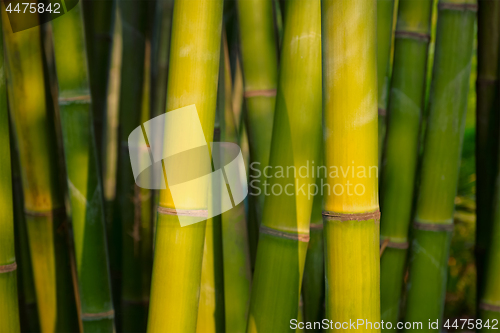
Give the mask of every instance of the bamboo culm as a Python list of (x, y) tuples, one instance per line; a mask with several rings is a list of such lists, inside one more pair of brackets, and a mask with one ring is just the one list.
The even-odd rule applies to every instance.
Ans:
[[(157, 218), (151, 297), (148, 325), (148, 332), (170, 331), (179, 332), (195, 332), (197, 323), (206, 220), (181, 227), (180, 222), (181, 216), (169, 212), (178, 208), (189, 211), (194, 210), (206, 210), (208, 202), (208, 191), (197, 189), (189, 192), (190, 202), (182, 205), (175, 204), (167, 183), (167, 189), (161, 190)], [(167, 113), (186, 106), (186, 113), (195, 106), (207, 144), (213, 141), (219, 69), (223, 0), (203, 0), (197, 2), (197, 6), (193, 6), (191, 0), (180, 0), (175, 2), (172, 24), (166, 104)], [(189, 167), (191, 171), (204, 167), (193, 162)], [(186, 56), (184, 49), (188, 46), (195, 51)], [(183, 214), (181, 219), (190, 221), (195, 218)], [(173, 131), (167, 123), (165, 133)]]
[(498, 94), (499, 90), (498, 77), (500, 42), (500, 1), (484, 1), (480, 0), (478, 4), (478, 27), (477, 72), (476, 91), (477, 95), (476, 102), (476, 170), (480, 170), (476, 175), (476, 201), (477, 205), (476, 242), (475, 249), (477, 272), (477, 295), (482, 295), (485, 259), (487, 255), (491, 237), (494, 211), (494, 196), (496, 189), (495, 179), (498, 168), (498, 157), (499, 141), (498, 132), (500, 124), (500, 119), (498, 115), (499, 101)]
[(45, 86), (43, 56), (40, 27), (38, 26), (15, 33), (12, 32), (6, 12), (2, 10), (3, 33), (5, 49), (10, 113), (13, 121), (21, 168), (25, 213), (41, 332), (77, 331), (79, 327), (71, 271), (66, 229), (66, 216), (62, 186), (59, 181), (59, 170), (54, 122), (54, 111), (46, 99), (50, 88)]
[(262, 170), (269, 164), (269, 158), (271, 143), (278, 76), (278, 53), (273, 9), (274, 1), (260, 0), (238, 0), (237, 7), (240, 36), (241, 62), (243, 71), (245, 108), (244, 115), (250, 150), (250, 162), (253, 166), (249, 172), (250, 176), (249, 217), (248, 222), (252, 268), (255, 262), (259, 230), (262, 217), (265, 196), (263, 192), (265, 178), (262, 174)]
[[(474, 1), (440, 1), (438, 5), (439, 12), (438, 17), (434, 62), (429, 103), (429, 112), (423, 150), (423, 159), (420, 171), (420, 185), (413, 228), (413, 238), (409, 260), (409, 276), (407, 296), (406, 322), (442, 320), (446, 288), (448, 257), (453, 227), (454, 202), (457, 191), (458, 177), (466, 113), (474, 35), (474, 27), (477, 7)], [(439, 332), (440, 328), (429, 330)]]
[(395, 36), (394, 61), (389, 99), (388, 132), (387, 132), (381, 183), (382, 202), (381, 235), (382, 248), (381, 263), (381, 306), (382, 320), (392, 322), (394, 328), (399, 318), (400, 301), (408, 244), (408, 232), (411, 219), (420, 134), (420, 124), (424, 103), (428, 47), (430, 37), (432, 6), (432, 0), (400, 0), (398, 7), (398, 17)]
[(94, 125), (92, 121), (92, 103), (87, 68), (87, 57), (83, 23), (82, 4), (77, 4), (71, 11), (53, 21), (54, 46), (59, 98), (58, 98), (68, 185), (73, 229), (76, 261), (80, 299), (81, 318), (84, 330), (105, 332), (114, 330), (114, 311), (111, 296), (111, 285), (106, 241), (103, 194), (100, 176), (99, 160), (94, 137)]
[[(380, 321), (379, 232), (379, 206), (378, 202), (377, 105), (376, 46), (376, 1), (331, 0), (323, 0), (322, 5), (323, 122), (324, 152), (324, 164), (329, 171), (331, 166), (342, 167), (345, 171), (348, 166), (356, 166), (356, 170), (365, 170), (365, 178), (350, 173), (337, 177), (327, 176), (327, 191), (325, 195), (324, 228), (324, 242), (326, 289), (325, 294), (326, 312), (325, 317), (336, 322), (355, 321), (360, 318), (373, 322)], [(380, 328), (368, 327), (365, 332), (379, 332)], [(352, 191), (358, 191), (348, 193), (350, 183)]]

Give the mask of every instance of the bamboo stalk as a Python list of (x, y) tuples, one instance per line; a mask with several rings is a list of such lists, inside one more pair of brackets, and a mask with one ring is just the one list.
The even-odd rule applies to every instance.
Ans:
[(387, 94), (388, 87), (390, 83), (388, 76), (390, 62), (391, 48), (393, 33), (394, 0), (377, 0), (377, 71), (378, 93), (378, 110), (379, 114), (378, 127), (378, 133), (379, 165), (383, 155), (385, 135), (386, 135)]
[[(319, 193), (313, 198), (313, 203), (310, 222), (310, 238), (308, 246), (304, 270), (302, 289), (304, 319), (309, 322), (320, 321), (324, 318), (324, 300), (325, 290), (324, 253), (323, 230), (323, 219), (322, 215), (323, 201), (323, 195)], [(318, 177), (316, 181), (316, 185), (321, 188), (324, 178)]]
[(58, 177), (57, 149), (53, 115), (46, 102), (46, 90), (44, 78), (43, 60), (40, 30), (38, 26), (13, 34), (6, 13), (2, 10), (3, 31), (7, 63), (7, 73), (10, 110), (15, 129), (16, 139), (19, 149), (26, 221), (32, 262), (41, 332), (78, 331), (78, 325), (68, 251), (66, 240), (65, 211), (63, 193)]
[(71, 11), (53, 21), (54, 46), (59, 98), (59, 108), (70, 201), (79, 289), (81, 306), (81, 316), (84, 331), (108, 332), (114, 330), (114, 313), (112, 300), (106, 240), (103, 198), (100, 177), (98, 152), (93, 134), (92, 107), (91, 93), (87, 70), (87, 58), (83, 22), (82, 5), (77, 4)]
[(144, 292), (144, 283), (150, 283), (143, 280), (143, 260), (149, 260), (142, 250), (148, 241), (146, 236), (141, 233), (142, 220), (141, 197), (141, 190), (134, 181), (127, 144), (129, 135), (141, 122), (141, 112), (145, 98), (143, 94), (144, 88), (146, 48), (146, 19), (148, 4), (144, 1), (120, 1), (119, 10), (122, 27), (122, 54), (119, 108), (118, 170), (117, 175), (117, 197), (115, 201), (114, 222), (118, 224), (121, 229), (121, 329), (125, 331), (142, 331), (146, 330), (149, 302), (149, 297)]
[(399, 318), (400, 301), (408, 244), (408, 232), (411, 218), (420, 133), (420, 123), (424, 105), (428, 47), (430, 36), (432, 9), (432, 0), (400, 0), (398, 8), (398, 17), (395, 37), (393, 74), (389, 98), (389, 107), (388, 128), (382, 174), (381, 194), (383, 198), (381, 206), (383, 213), (381, 220), (381, 241), (384, 248), (381, 257), (381, 308), (382, 320), (391, 322), (394, 328)]
[[(0, 322), (4, 331), (9, 332), (20, 332), (20, 325), (18, 301), (18, 293), (17, 268), (15, 248), (14, 225), (14, 207), (12, 189), (11, 156), (11, 149), (9, 133), (9, 122), (7, 100), (7, 90), (5, 76), (0, 77), (0, 154), (2, 161), (0, 164), (0, 195), (2, 199), (0, 206), (0, 295), (2, 295), (2, 300), (0, 303)], [(5, 68), (3, 46), (3, 39), (0, 35), (0, 70), (5, 73)]]
[[(495, 205), (493, 219), (490, 226), (490, 242), (486, 259), (484, 261), (483, 274), (484, 272), (483, 281), (484, 285), (479, 289), (483, 292), (479, 295), (478, 310), (478, 316), (482, 321), (482, 327), (477, 331), (482, 332), (486, 332), (491, 331), (490, 327), (494, 326), (495, 322), (500, 322), (500, 288), (498, 282), (498, 278), (500, 271), (500, 207), (499, 203), (500, 197), (500, 192), (498, 191), (500, 183), (500, 178), (497, 174), (496, 185), (497, 183), (497, 189), (494, 200)], [(480, 1), (480, 7), (482, 4)]]
[[(329, 172), (327, 180), (328, 192), (325, 196), (324, 226), (326, 287), (326, 317), (334, 322), (355, 321), (360, 318), (373, 323), (380, 321), (379, 274), (379, 218), (377, 164), (377, 88), (376, 65), (376, 2), (364, 0), (327, 0), (322, 2), (323, 99), (325, 165)], [(364, 332), (380, 332), (377, 328), (368, 326)], [(330, 172), (338, 170), (337, 176)]]
[(478, 60), (476, 90), (477, 94), (476, 105), (476, 171), (476, 210), (477, 214), (475, 251), (477, 272), (477, 294), (481, 298), (482, 292), (485, 260), (492, 235), (494, 207), (495, 178), (498, 167), (498, 145), (499, 139), (497, 134), (499, 125), (498, 109), (499, 105), (498, 92), (498, 71), (500, 40), (500, 1), (478, 1), (478, 46), (477, 54)]
[[(225, 324), (227, 332), (245, 332), (246, 330), (250, 297), (251, 277), (251, 268), (246, 219), (244, 201), (238, 205), (222, 214), (222, 228), (224, 284), (224, 294)], [(234, 120), (230, 62), (226, 35), (224, 34), (223, 38), (224, 44), (224, 75), (225, 101), (223, 129), (221, 133), (221, 141), (225, 142), (238, 143), (238, 133), (235, 120)]]
[[(206, 227), (204, 247), (200, 288), (200, 293), (196, 331), (201, 333), (212, 332), (225, 332), (225, 307), (224, 274), (223, 253), (222, 224), (222, 216), (218, 215), (206, 220)], [(215, 117), (213, 142), (221, 142), (221, 133), (224, 129), (225, 101), (225, 84), (224, 47), (221, 42), (221, 49), (218, 84), (216, 113)], [(219, 187), (215, 186), (211, 183), (209, 187), (208, 209), (209, 215), (213, 215), (213, 210), (221, 210), (216, 206), (221, 204), (222, 194)]]
[[(35, 288), (33, 278), (33, 273), (29, 248), (29, 244), (24, 213), (24, 208), (22, 187), (20, 171), (19, 159), (13, 130), (10, 131), (11, 154), (12, 182), (12, 187), (14, 206), (14, 223), (16, 254), (16, 258), (19, 258), (17, 273), (19, 308), (19, 314), (22, 332), (39, 332), (40, 328), (37, 309)], [(12, 122), (9, 128), (13, 128)]]
[[(319, 161), (321, 136), (321, 18), (320, 1), (310, 1), (292, 0), (287, 2), (286, 7), (284, 34), (282, 48), (278, 95), (275, 114), (270, 160), (271, 170), (260, 232), (251, 298), (248, 328), (247, 332), (280, 332), (290, 329), (290, 319), (297, 317), (302, 279), (309, 236), (309, 226), (314, 194), (311, 189), (315, 184), (315, 175), (309, 169), (306, 176), (287, 171), (291, 167), (297, 170), (313, 167)], [(279, 168), (286, 171), (284, 177), (272, 176)]]
[(116, 12), (115, 5), (115, 0), (103, 0), (99, 1), (82, 1), (83, 14), (85, 22), (84, 26), (85, 30), (86, 46), (89, 72), (90, 86), (92, 98), (92, 108), (93, 120), (95, 143), (101, 168), (104, 166), (105, 155), (104, 155), (106, 143), (107, 103), (108, 84), (110, 71), (113, 36), (114, 20)]
[(249, 215), (249, 224), (250, 250), (253, 268), (255, 262), (260, 221), (261, 221), (264, 200), (263, 187), (265, 177), (255, 177), (257, 172), (263, 170), (269, 162), (278, 76), (278, 52), (274, 22), (273, 1), (265, 0), (238, 0), (237, 6), (240, 36), (241, 62), (244, 80), (245, 118), (246, 132), (248, 136), (251, 162), (253, 166), (249, 172), (255, 179), (250, 180)]
[[(195, 7), (190, 0), (180, 0), (175, 2), (173, 17), (167, 91), (167, 112), (183, 107), (195, 104), (206, 142), (212, 142), (217, 95), (217, 91), (223, 4), (221, 0), (206, 0), (198, 1)], [(181, 227), (179, 221), (179, 216), (166, 213), (176, 209), (169, 187), (165, 190), (161, 190), (156, 233), (155, 252), (151, 293), (151, 304), (148, 323), (148, 332), (170, 331), (177, 332), (194, 332), (196, 328), (204, 241), (205, 236), (206, 222), (200, 222)], [(189, 211), (207, 208), (208, 192), (198, 190), (198, 193), (190, 192), (191, 203), (176, 207)], [(187, 216), (181, 216), (187, 220), (195, 218)], [(192, 169), (198, 169), (199, 165), (193, 165)], [(167, 123), (166, 134), (170, 130)]]
[[(410, 259), (410, 274), (408, 284), (406, 321), (412, 322), (419, 321), (424, 322), (441, 320), (444, 308), (444, 298), (446, 290), (447, 268), (449, 249), (453, 224), (454, 203), (457, 187), (463, 135), (464, 131), (472, 53), (476, 5), (472, 0), (460, 1), (440, 1), (433, 72), (431, 86), (429, 114), (424, 144), (424, 152), (421, 170), (419, 198), (417, 202)], [(438, 332), (440, 329), (430, 330)]]
[(122, 39), (122, 33), (121, 20), (118, 14), (118, 6), (115, 7), (116, 17), (114, 31), (108, 97), (106, 110), (107, 114), (105, 146), (105, 160), (103, 160), (103, 183), (107, 229), (107, 239), (110, 263), (110, 269), (113, 300), (115, 312), (115, 326), (117, 331), (121, 332), (121, 243), (122, 231), (121, 224), (114, 211), (117, 209), (116, 199), (117, 195), (116, 193), (118, 152), (118, 128), (121, 69)]
[(157, 6), (155, 28), (153, 32), (152, 45), (152, 79), (153, 87), (155, 87), (152, 92), (152, 113), (154, 117), (165, 112), (168, 72), (168, 62), (170, 46), (170, 40), (172, 20), (172, 16), (174, 1), (172, 0), (157, 0)]

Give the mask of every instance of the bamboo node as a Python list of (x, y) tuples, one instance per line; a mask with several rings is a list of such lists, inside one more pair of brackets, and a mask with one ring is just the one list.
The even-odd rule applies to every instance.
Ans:
[(281, 238), (300, 241), (301, 242), (309, 242), (310, 237), (309, 234), (298, 234), (288, 232), (280, 231), (261, 225), (260, 228), (260, 233), (261, 233)]
[(323, 230), (323, 223), (317, 223), (313, 224), (310, 224), (310, 229), (321, 230)]
[(479, 85), (486, 85), (486, 86), (490, 85), (494, 85), (498, 83), (498, 79), (496, 78), (490, 78), (482, 77), (478, 77), (476, 81), (476, 84)]
[(278, 89), (266, 89), (262, 90), (249, 90), (244, 92), (244, 96), (245, 98), (256, 97), (272, 97), (276, 96), (277, 90)]
[(365, 213), (337, 213), (333, 212), (325, 211), (322, 212), (323, 217), (327, 220), (334, 220), (343, 222), (346, 221), (359, 221), (376, 220), (380, 220), (380, 212), (381, 211), (377, 210), (376, 211)]
[(467, 3), (453, 3), (443, 2), (439, 1), (438, 5), (438, 9), (448, 10), (467, 11), (477, 12), (478, 8), (477, 4)]
[(170, 215), (184, 216), (203, 217), (207, 217), (208, 219), (208, 210), (187, 210), (170, 208), (158, 206), (157, 212), (161, 214)]
[(378, 108), (378, 114), (381, 116), (386, 116), (387, 112), (386, 109), (382, 108)]
[(66, 212), (65, 208), (66, 207), (62, 206), (61, 207), (57, 207), (52, 209), (53, 210), (45, 211), (36, 211), (30, 210), (26, 208), (24, 210), (25, 215), (32, 217), (47, 217), (60, 216), (64, 216)]
[(480, 302), (479, 307), (480, 308), (487, 311), (498, 312), (500, 312), (500, 305), (495, 305), (484, 302)]
[(114, 318), (114, 314), (115, 314), (114, 310), (109, 310), (109, 311), (97, 313), (82, 313), (81, 315), (81, 319), (84, 321), (91, 321), (103, 319), (108, 318)]
[(73, 102), (82, 103), (91, 103), (91, 96), (89, 95), (81, 95), (83, 96), (65, 97), (59, 97), (58, 102), (59, 100), (59, 104), (65, 105)]
[(411, 39), (428, 43), (430, 40), (430, 34), (426, 33), (422, 33), (410, 31), (397, 30), (396, 32), (395, 30), (395, 37), (398, 38), (402, 38)]
[(447, 232), (452, 232), (454, 228), (454, 224), (452, 223), (426, 223), (415, 221), (414, 221), (413, 225), (415, 229), (417, 229), (427, 231), (433, 231), (438, 232), (442, 231)]
[(17, 269), (17, 263), (15, 262), (10, 264), (4, 265), (0, 265), (0, 274), (2, 273), (6, 273), (14, 271)]
[(409, 247), (409, 243), (407, 242), (393, 242), (389, 239), (391, 238), (386, 238), (381, 242), (380, 249), (380, 255), (381, 257), (386, 248), (404, 249), (408, 249)]

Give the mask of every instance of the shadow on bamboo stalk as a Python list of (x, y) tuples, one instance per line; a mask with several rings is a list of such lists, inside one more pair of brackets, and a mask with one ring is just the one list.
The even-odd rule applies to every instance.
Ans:
[(486, 259), (491, 238), (494, 218), (494, 198), (496, 187), (495, 178), (498, 170), (499, 122), (498, 110), (500, 106), (498, 76), (500, 41), (500, 2), (495, 1), (479, 0), (478, 5), (478, 43), (477, 56), (478, 60), (476, 88), (477, 97), (476, 102), (476, 196), (477, 210), (475, 255), (477, 271), (477, 295), (481, 297), (484, 284)]
[(18, 258), (18, 268), (17, 272), (19, 307), (19, 314), (22, 332), (35, 332), (40, 331), (40, 327), (37, 309), (35, 289), (33, 278), (33, 273), (29, 248), (29, 244), (24, 213), (24, 207), (19, 158), (13, 131), (10, 131), (11, 155), (12, 181), (13, 185), (14, 215), (16, 258)]
[(103, 169), (105, 158), (104, 154), (106, 145), (107, 111), (107, 103), (108, 87), (113, 39), (113, 32), (116, 10), (116, 0), (102, 0), (100, 1), (82, 1), (82, 6), (83, 10), (86, 45), (91, 93), (92, 97), (92, 108), (95, 143), (100, 169)]

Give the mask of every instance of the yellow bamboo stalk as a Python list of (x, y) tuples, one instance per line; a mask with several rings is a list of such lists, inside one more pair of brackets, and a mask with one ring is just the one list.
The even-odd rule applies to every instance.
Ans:
[[(362, 319), (373, 323), (380, 321), (379, 252), (379, 213), (377, 167), (378, 163), (377, 132), (376, 17), (376, 1), (366, 0), (323, 0), (322, 7), (323, 98), (325, 153), (325, 164), (328, 170), (324, 217), (326, 288), (326, 317), (334, 322), (347, 322)], [(368, 326), (363, 332), (380, 332), (374, 327)]]
[[(167, 189), (161, 191), (156, 233), (155, 250), (148, 328), (148, 332), (195, 332), (196, 328), (203, 251), (206, 222), (201, 222), (181, 227), (178, 216), (167, 212), (172, 209), (195, 210), (206, 210), (208, 191), (191, 192), (191, 203), (181, 207), (175, 205), (168, 184)], [(222, 21), (223, 0), (205, 0), (197, 1), (195, 6), (191, 0), (177, 0), (174, 7), (169, 65), (169, 74), (167, 88), (167, 112), (183, 107), (195, 104), (206, 142), (212, 142), (213, 135), (216, 103)], [(176, 130), (167, 126), (164, 131)]]

